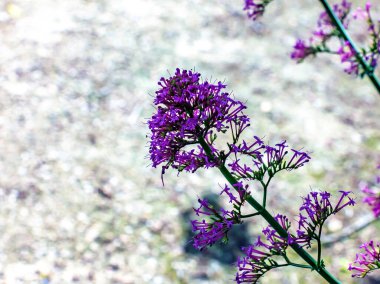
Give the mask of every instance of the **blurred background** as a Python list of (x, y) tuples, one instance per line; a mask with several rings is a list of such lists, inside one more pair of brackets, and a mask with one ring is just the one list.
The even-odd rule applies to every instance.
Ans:
[[(239, 247), (254, 241), (258, 233), (266, 224), (259, 219), (247, 222), (235, 231), (228, 246), (221, 245), (204, 253), (195, 252), (190, 244), (189, 220), (200, 196), (216, 197), (225, 182), (217, 170), (200, 171), (195, 174), (168, 172), (162, 187), (159, 169), (152, 169), (148, 158), (147, 121), (154, 111), (152, 102), (159, 78), (173, 73), (176, 67), (190, 69), (194, 68), (206, 78), (224, 80), (235, 97), (247, 103), (253, 126), (246, 136), (257, 135), (272, 143), (286, 138), (292, 147), (312, 151), (313, 161), (297, 171), (278, 174), (272, 185), (269, 195), (271, 212), (286, 213), (292, 219), (301, 203), (301, 196), (313, 189), (354, 190), (359, 205), (345, 210), (326, 225), (325, 234), (332, 236), (371, 213), (360, 201), (363, 197), (358, 189), (359, 181), (373, 181), (380, 151), (380, 98), (367, 79), (356, 79), (345, 74), (338, 59), (327, 56), (297, 64), (288, 58), (297, 37), (307, 38), (321, 10), (318, 0), (290, 1), (278, 0), (270, 5), (265, 16), (258, 22), (249, 21), (242, 10), (243, 1), (215, 0), (60, 0), (1, 0), (0, 6), (0, 283), (121, 283), (231, 283), (236, 271), (233, 263), (239, 254)], [(353, 259), (360, 243), (379, 236), (379, 224), (364, 229), (349, 240), (339, 242), (326, 249), (324, 254), (327, 267), (345, 283), (365, 283), (351, 278), (346, 268)], [(292, 268), (269, 272), (262, 283), (324, 283), (315, 273)], [(380, 274), (373, 274), (372, 283), (380, 283)], [(364, 5), (364, 1), (355, 1), (359, 5)]]

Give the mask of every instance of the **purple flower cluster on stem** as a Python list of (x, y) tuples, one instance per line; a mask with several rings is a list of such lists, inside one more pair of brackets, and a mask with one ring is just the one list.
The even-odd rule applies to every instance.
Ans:
[(200, 220), (191, 220), (192, 228), (193, 232), (198, 232), (193, 239), (193, 243), (194, 247), (200, 250), (204, 249), (208, 246), (211, 246), (221, 239), (227, 239), (227, 232), (231, 229), (233, 224), (241, 223), (240, 217), (233, 211), (229, 211), (222, 208), (217, 210), (205, 199), (197, 199), (201, 207), (194, 209), (197, 216), (207, 216), (209, 220), (204, 219)]
[[(327, 0), (320, 0), (325, 10), (321, 13), (317, 22), (317, 27), (313, 32), (311, 37), (307, 40), (301, 39), (297, 39), (290, 57), (300, 63), (309, 56), (315, 56), (320, 53), (334, 54), (340, 57), (341, 62), (345, 65), (344, 70), (347, 73), (362, 77), (367, 75), (378, 92), (380, 93), (380, 81), (374, 73), (378, 63), (380, 52), (380, 21), (374, 21), (371, 14), (371, 2), (366, 2), (365, 9), (359, 8), (355, 12), (351, 12), (352, 4), (346, 0), (342, 0), (341, 4), (336, 4), (331, 7)], [(356, 21), (361, 21), (366, 20), (368, 28), (364, 33), (369, 39), (364, 41), (364, 43), (359, 49), (347, 32), (351, 22)], [(245, 0), (245, 4), (244, 8), (247, 12), (248, 17), (254, 20), (262, 16), (265, 11), (266, 6), (273, 1), (269, 0), (254, 1), (256, 0)], [(332, 42), (339, 42), (337, 49), (334, 44), (329, 44)]]
[[(259, 236), (254, 244), (247, 247), (243, 247), (242, 250), (244, 252), (245, 256), (238, 259), (237, 264), (238, 270), (235, 279), (238, 284), (243, 283), (255, 283), (267, 272), (272, 269), (288, 265), (289, 260), (286, 255), (286, 250), (288, 246), (288, 239), (282, 238), (270, 225), (262, 231), (266, 238), (267, 242), (263, 242)], [(278, 214), (274, 217), (287, 232), (291, 224), (286, 216)], [(283, 256), (287, 262), (286, 264), (279, 264), (274, 258), (274, 256)]]
[[(359, 8), (355, 11), (351, 13), (352, 4), (346, 0), (344, 0), (339, 4), (335, 4), (332, 9), (334, 13), (341, 22), (343, 27), (348, 30), (351, 21), (365, 20), (368, 27), (366, 33), (370, 39), (370, 43), (360, 49), (360, 54), (357, 54), (351, 42), (346, 39), (344, 34), (340, 33), (329, 15), (326, 11), (322, 12), (317, 23), (317, 27), (310, 38), (309, 37), (308, 42), (298, 38), (291, 54), (291, 58), (300, 62), (311, 55), (315, 55), (319, 53), (324, 53), (335, 54), (339, 56), (342, 63), (346, 65), (344, 71), (349, 74), (360, 75), (364, 75), (368, 70), (363, 66), (358, 58), (359, 55), (368, 63), (372, 71), (377, 67), (378, 60), (380, 52), (380, 27), (378, 23), (377, 27), (371, 15), (371, 3), (367, 2), (365, 9)], [(338, 48), (331, 48), (330, 42), (337, 39), (340, 44)]]
[[(317, 24), (317, 28), (313, 31), (312, 35), (308, 40), (308, 45), (304, 40), (298, 39), (294, 45), (294, 49), (291, 55), (291, 58), (299, 62), (303, 61), (307, 57), (322, 52), (337, 53), (330, 50), (327, 45), (329, 40), (339, 35), (336, 30), (336, 27), (329, 16), (325, 10), (320, 15)], [(332, 7), (334, 12), (342, 23), (345, 28), (348, 28), (349, 20), (348, 16), (350, 12), (352, 4), (347, 1), (343, 0), (341, 4), (336, 4)]]
[(299, 39), (297, 39), (297, 40), (294, 46), (293, 45), (293, 50), (291, 54), (291, 58), (299, 62), (301, 62), (307, 57), (311, 55), (315, 55), (317, 53), (317, 49), (314, 47), (312, 45), (313, 40), (311, 39), (309, 39), (309, 43), (306, 43), (305, 40)]
[[(292, 154), (288, 160), (284, 158), (289, 154), (288, 147), (285, 141), (278, 143), (273, 147), (264, 143), (262, 139), (261, 139), (254, 135), (253, 143), (248, 143), (245, 141), (238, 145), (233, 144), (229, 145), (230, 151), (232, 154), (232, 161), (228, 165), (231, 169), (233, 174), (238, 178), (253, 180), (253, 179), (262, 180), (266, 172), (271, 177), (277, 172), (285, 169), (289, 170), (296, 169), (303, 166), (305, 163), (309, 162), (311, 158), (307, 152), (291, 149)], [(249, 157), (252, 167), (246, 164), (241, 162), (240, 157), (242, 156)]]
[[(216, 133), (225, 132), (230, 128), (236, 129), (239, 135), (249, 124), (249, 118), (241, 112), (246, 108), (244, 104), (233, 99), (229, 93), (222, 91), (227, 86), (220, 82), (213, 84), (206, 81), (201, 82), (200, 74), (195, 72), (177, 69), (174, 76), (167, 79), (162, 77), (159, 83), (160, 88), (156, 93), (154, 103), (157, 107), (157, 111), (148, 122), (149, 127), (152, 133), (150, 138), (150, 157), (154, 168), (163, 163), (162, 173), (170, 167), (178, 170), (194, 172), (201, 167), (214, 167), (223, 163), (226, 157), (213, 146), (216, 137)], [(198, 146), (200, 137), (206, 141), (212, 152), (214, 159), (210, 159), (201, 146)]]
[(346, 191), (340, 191), (341, 195), (337, 203), (333, 206), (331, 199), (331, 194), (326, 191), (321, 192), (311, 192), (303, 199), (303, 203), (300, 209), (298, 224), (297, 236), (300, 244), (310, 247), (313, 239), (319, 242), (323, 226), (328, 217), (339, 212), (341, 210), (347, 206), (351, 206), (355, 205), (355, 202), (351, 196), (348, 195), (352, 192)]
[(225, 185), (219, 195), (225, 195), (229, 197), (229, 203), (233, 203), (233, 210), (225, 210), (223, 207), (218, 210), (205, 199), (198, 199), (200, 206), (193, 209), (197, 216), (202, 216), (207, 217), (200, 220), (192, 220), (191, 223), (193, 232), (197, 232), (193, 239), (193, 246), (197, 249), (202, 250), (209, 246), (211, 246), (220, 240), (227, 241), (228, 239), (228, 233), (234, 224), (238, 224), (242, 223), (242, 219), (241, 208), (244, 203), (246, 195), (249, 194), (248, 190), (248, 186), (243, 186), (242, 182), (235, 185), (238, 189), (238, 195), (236, 196), (227, 185)]
[[(234, 224), (242, 223), (241, 219), (260, 215), (271, 225), (263, 232), (269, 244), (265, 245), (258, 243), (270, 250), (271, 255), (281, 255), (285, 260), (287, 264), (279, 264), (272, 258), (266, 258), (264, 267), (290, 265), (315, 269), (325, 279), (331, 283), (340, 283), (328, 271), (298, 244), (299, 238), (287, 231), (290, 225), (286, 217), (279, 216), (273, 217), (265, 208), (266, 192), (270, 179), (279, 171), (283, 169), (291, 170), (301, 167), (311, 158), (306, 152), (294, 150), (289, 151), (289, 158), (285, 158), (288, 153), (285, 141), (272, 146), (264, 144), (256, 135), (252, 143), (240, 142), (240, 136), (249, 125), (249, 118), (242, 112), (246, 108), (242, 103), (231, 98), (230, 94), (222, 90), (227, 86), (220, 82), (213, 84), (200, 80), (200, 74), (190, 71), (177, 69), (174, 76), (167, 78), (161, 78), (154, 103), (157, 107), (157, 111), (148, 122), (149, 127), (152, 133), (150, 137), (150, 157), (154, 167), (162, 164), (162, 176), (169, 166), (179, 171), (189, 171), (193, 172), (202, 167), (217, 167), (232, 187), (239, 194), (234, 195), (228, 186), (224, 187), (221, 193), (227, 195), (233, 206), (233, 210), (217, 209), (206, 200), (199, 200), (200, 206), (194, 211), (201, 219), (192, 221), (193, 231), (197, 233), (194, 238), (194, 246), (201, 250), (221, 240), (228, 241), (227, 234)], [(258, 179), (264, 188), (262, 205), (253, 198), (248, 191), (248, 187), (240, 179)], [(309, 265), (294, 264), (290, 262), (285, 255), (280, 254), (289, 246)], [(231, 134), (231, 140), (227, 145), (227, 150), (217, 150), (215, 142), (219, 134)], [(243, 215), (240, 208), (246, 201), (257, 211), (251, 214)], [(239, 161), (243, 155), (252, 161), (252, 166)], [(229, 166), (233, 170), (229, 171), (225, 166), (227, 159), (232, 160)], [(336, 206), (339, 210), (345, 206)], [(244, 281), (237, 276), (237, 281)], [(264, 175), (269, 178), (264, 181)]]
[(380, 244), (378, 241), (376, 244), (371, 240), (370, 242), (363, 244), (359, 247), (365, 251), (357, 254), (354, 262), (350, 264), (348, 270), (353, 271), (352, 277), (364, 278), (369, 272), (380, 268)]
[[(356, 204), (349, 194), (351, 192), (341, 191), (341, 195), (334, 207), (331, 203), (331, 194), (327, 192), (312, 192), (305, 197), (302, 205), (300, 211), (306, 211), (306, 216), (301, 213), (299, 215), (297, 235), (290, 233), (291, 224), (286, 216), (278, 214), (275, 219), (288, 234), (287, 237), (282, 237), (270, 226), (266, 227), (262, 232), (269, 243), (262, 242), (260, 236), (254, 244), (242, 249), (246, 256), (239, 259), (237, 263), (238, 271), (236, 275), (236, 279), (237, 283), (255, 283), (268, 271), (275, 268), (291, 265), (297, 267), (306, 268), (310, 269), (310, 266), (295, 263), (290, 261), (287, 255), (287, 248), (292, 244), (296, 244), (310, 248), (312, 238), (318, 242), (318, 267), (324, 266), (321, 257), (321, 239), (322, 227), (328, 217), (338, 212), (347, 206)], [(275, 256), (281, 256), (285, 262), (279, 263)]]

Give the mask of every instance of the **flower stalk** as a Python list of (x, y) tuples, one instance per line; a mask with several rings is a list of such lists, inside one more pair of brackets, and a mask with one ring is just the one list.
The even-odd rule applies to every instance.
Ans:
[[(213, 84), (206, 81), (200, 81), (200, 74), (190, 71), (177, 69), (174, 76), (167, 79), (162, 77), (159, 82), (160, 88), (156, 93), (155, 103), (157, 111), (148, 122), (151, 132), (150, 157), (154, 167), (162, 164), (162, 175), (168, 167), (180, 171), (194, 172), (200, 168), (217, 167), (238, 194), (234, 194), (228, 184), (223, 187), (220, 195), (228, 196), (232, 209), (217, 208), (206, 199), (198, 199), (199, 207), (193, 209), (198, 218), (190, 222), (195, 233), (193, 244), (196, 249), (203, 250), (219, 241), (228, 242), (228, 233), (234, 225), (242, 224), (242, 218), (261, 216), (270, 224), (262, 232), (266, 239), (264, 243), (259, 236), (255, 243), (243, 248), (245, 256), (238, 259), (237, 265), (238, 271), (235, 279), (237, 283), (255, 283), (267, 272), (277, 267), (290, 266), (315, 270), (329, 283), (341, 283), (326, 270), (321, 255), (321, 246), (320, 242), (321, 228), (325, 220), (348, 205), (355, 205), (354, 200), (348, 196), (351, 192), (341, 191), (342, 195), (334, 208), (330, 200), (331, 194), (327, 192), (310, 192), (303, 200), (299, 215), (298, 228), (296, 235), (290, 232), (291, 223), (285, 215), (273, 215), (266, 210), (267, 193), (270, 181), (277, 172), (284, 170), (291, 171), (300, 167), (309, 162), (311, 158), (308, 153), (301, 150), (289, 149), (284, 141), (271, 146), (255, 135), (252, 141), (239, 141), (239, 137), (250, 124), (250, 120), (243, 112), (246, 106), (222, 90), (227, 86), (220, 82)], [(250, 195), (249, 185), (242, 182), (259, 181), (263, 188), (263, 198), (260, 203)], [(297, 264), (287, 258), (286, 251), (289, 246), (307, 263)], [(232, 143), (227, 143), (226, 147), (217, 147), (215, 142), (219, 134), (223, 135), (230, 134)], [(304, 247), (309, 248), (313, 240), (318, 241), (318, 261), (305, 251)], [(241, 208), (247, 202), (256, 210), (247, 215), (242, 215)], [(282, 257), (285, 262), (280, 263), (276, 260)]]
[[(328, 283), (334, 283), (339, 284), (341, 282), (328, 272), (325, 267), (323, 267), (307, 252), (299, 245), (296, 243), (289, 244), (295, 252), (307, 263), (310, 265), (312, 269), (317, 271)], [(250, 195), (246, 196), (246, 200), (277, 232), (281, 237), (286, 238), (288, 237), (288, 233), (274, 218), (265, 208)], [(234, 176), (230, 173), (226, 167), (222, 163), (218, 168), (223, 175), (235, 190), (239, 189), (235, 186), (238, 182)], [(210, 159), (215, 159), (209, 146), (203, 138), (199, 136), (199, 142), (203, 149)]]
[(380, 82), (378, 78), (374, 73), (373, 70), (366, 60), (364, 59), (355, 43), (348, 33), (346, 29), (330, 5), (327, 0), (320, 0), (320, 1), (324, 8), (326, 12), (329, 16), (334, 24), (345, 40), (350, 46), (354, 52), (357, 59), (363, 68), (366, 74), (377, 91), (380, 96)]

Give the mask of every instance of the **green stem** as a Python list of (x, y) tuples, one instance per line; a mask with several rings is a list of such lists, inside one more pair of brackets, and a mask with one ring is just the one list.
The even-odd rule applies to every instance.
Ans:
[(353, 50), (354, 50), (356, 57), (361, 65), (365, 71), (365, 73), (368, 77), (377, 91), (380, 96), (380, 82), (376, 75), (374, 74), (373, 70), (361, 54), (358, 47), (356, 45), (350, 36), (340, 20), (335, 13), (329, 4), (327, 0), (320, 0), (321, 3), (325, 9), (327, 13), (342, 36), (350, 45)]
[(308, 265), (299, 264), (291, 262), (289, 262), (289, 265), (300, 268), (311, 269), (312, 269), (314, 268)]
[[(319, 267), (315, 259), (307, 252), (303, 248), (297, 244), (294, 243), (290, 245), (294, 251), (325, 279), (328, 283), (339, 284), (341, 283), (323, 267)], [(280, 236), (284, 238), (288, 238), (288, 233), (274, 218), (265, 208), (250, 195), (246, 196), (246, 200), (277, 232)], [(235, 177), (230, 173), (226, 167), (223, 164), (218, 167), (220, 171), (235, 190), (239, 190), (234, 185), (238, 183)], [(203, 137), (199, 137), (199, 142), (205, 151), (208, 156), (213, 160), (215, 159), (209, 146), (206, 142)]]
[(308, 269), (312, 269), (314, 268), (308, 265), (306, 265), (295, 263), (294, 263), (291, 261), (290, 260), (287, 256), (286, 254), (284, 255), (283, 256), (283, 257), (288, 265), (290, 265), (296, 267)]
[(241, 218), (246, 218), (253, 217), (261, 214), (258, 213), (260, 212), (255, 212), (257, 213), (254, 213), (246, 215), (240, 215)]
[(318, 248), (318, 253), (317, 262), (319, 268), (321, 265), (321, 253), (322, 251), (321, 236), (323, 223), (322, 223), (319, 228), (319, 232), (317, 240)]
[(263, 208), (266, 208), (266, 204), (267, 194), (267, 187), (264, 187), (263, 196), (263, 200), (262, 204)]

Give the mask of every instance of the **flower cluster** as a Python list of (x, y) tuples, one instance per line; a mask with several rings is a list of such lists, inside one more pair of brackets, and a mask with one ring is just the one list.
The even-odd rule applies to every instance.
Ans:
[(331, 198), (331, 194), (326, 191), (322, 192), (311, 192), (303, 199), (303, 203), (300, 209), (298, 224), (298, 228), (297, 233), (298, 243), (310, 247), (312, 239), (318, 239), (323, 225), (329, 216), (335, 214), (347, 206), (351, 206), (355, 205), (355, 201), (348, 195), (352, 192), (346, 191), (340, 191), (341, 195), (338, 201), (335, 206), (332, 205)]
[[(150, 142), (150, 158), (154, 168), (163, 163), (162, 173), (171, 166), (179, 171), (183, 170), (193, 172), (202, 167), (213, 167), (223, 163), (224, 155), (212, 146), (216, 137), (216, 133), (225, 132), (231, 128), (238, 132), (234, 135), (239, 135), (249, 124), (249, 118), (241, 112), (246, 108), (244, 104), (233, 99), (229, 93), (222, 91), (227, 86), (220, 82), (213, 84), (206, 81), (201, 82), (200, 74), (195, 72), (177, 69), (173, 77), (167, 78), (162, 78), (159, 82), (160, 89), (156, 92), (154, 103), (157, 107), (157, 111), (148, 122), (151, 131)], [(199, 144), (202, 139), (212, 151), (212, 158)]]
[[(331, 194), (327, 192), (312, 192), (305, 197), (302, 205), (300, 211), (306, 211), (305, 215), (300, 212), (299, 216), (297, 235), (290, 233), (291, 224), (286, 216), (278, 214), (275, 219), (287, 233), (287, 237), (283, 237), (275, 230), (270, 225), (262, 231), (268, 243), (263, 242), (259, 236), (255, 243), (243, 249), (245, 256), (238, 259), (237, 265), (238, 271), (235, 278), (238, 283), (255, 283), (268, 271), (275, 268), (295, 264), (290, 261), (285, 252), (290, 245), (297, 245), (310, 247), (311, 239), (319, 239), (322, 227), (328, 217), (338, 212), (348, 205), (354, 205), (354, 201), (349, 195), (350, 192), (341, 191), (341, 195), (335, 206), (332, 205), (331, 198)], [(278, 263), (278, 257), (282, 257), (286, 263)]]
[(198, 199), (200, 206), (193, 209), (197, 216), (207, 216), (208, 221), (204, 218), (201, 220), (192, 220), (191, 223), (193, 232), (197, 232), (193, 239), (193, 244), (195, 248), (201, 250), (216, 243), (218, 240), (228, 241), (228, 232), (234, 224), (242, 223), (240, 216), (241, 212), (240, 211), (245, 199), (247, 193), (248, 186), (245, 187), (240, 183), (233, 186), (237, 189), (239, 196), (237, 197), (232, 193), (230, 189), (226, 184), (220, 194), (224, 194), (229, 197), (230, 201), (234, 206), (234, 210), (229, 211), (223, 208), (217, 209), (205, 199)]
[(229, 203), (234, 203), (234, 204), (236, 208), (240, 208), (243, 204), (247, 195), (251, 194), (250, 193), (248, 190), (248, 187), (250, 186), (246, 185), (244, 186), (242, 182), (239, 182), (233, 185), (234, 188), (237, 192), (239, 196), (238, 195), (238, 199), (231, 191), (231, 188), (226, 185), (224, 187), (220, 193), (220, 195), (224, 194), (228, 196), (229, 198)]
[[(232, 160), (228, 165), (234, 175), (238, 178), (249, 179), (251, 180), (256, 179), (262, 181), (265, 175), (268, 174), (270, 178), (277, 172), (284, 169), (291, 170), (301, 167), (311, 159), (307, 152), (291, 149), (290, 153), (292, 153), (288, 159), (285, 158), (289, 153), (286, 141), (279, 143), (274, 146), (266, 145), (261, 139), (256, 136), (254, 136), (253, 142), (249, 144), (245, 141), (238, 145), (233, 144), (229, 145), (230, 151), (232, 154)], [(243, 156), (249, 157), (252, 166), (249, 166), (240, 159)]]
[[(380, 188), (373, 187), (369, 187), (369, 185), (368, 184), (364, 184), (361, 189), (364, 194), (366, 194), (366, 196), (363, 200), (363, 202), (368, 204), (370, 206), (373, 213), (376, 218), (380, 217)], [(376, 180), (376, 184), (380, 187), (380, 176), (377, 176)], [(378, 165), (377, 169), (380, 169), (380, 165)]]
[(304, 40), (300, 39), (298, 39), (293, 47), (293, 50), (291, 54), (291, 58), (299, 62), (301, 62), (307, 57), (311, 55), (315, 55), (318, 51), (318, 49), (312, 45), (313, 39), (309, 39), (309, 44), (307, 44)]
[(247, 11), (247, 16), (253, 20), (255, 20), (264, 14), (266, 6), (271, 2), (274, 0), (245, 0), (245, 3), (244, 10)]
[[(364, 252), (357, 254), (354, 262), (350, 264), (348, 270), (353, 271), (352, 277), (356, 277), (361, 278), (366, 276), (370, 272), (377, 269), (380, 269), (380, 243), (377, 241), (376, 246), (372, 240), (368, 243), (365, 243), (360, 246), (360, 248), (364, 249)], [(357, 264), (358, 266), (353, 265)]]
[[(245, 256), (238, 259), (237, 264), (238, 271), (235, 279), (237, 283), (256, 283), (264, 274), (270, 270), (280, 266), (278, 262), (274, 258), (274, 256), (286, 256), (286, 250), (289, 244), (288, 239), (282, 238), (270, 225), (262, 231), (266, 238), (267, 242), (263, 242), (259, 236), (256, 242), (252, 245), (242, 248)], [(290, 227), (290, 222), (286, 216), (278, 214), (275, 218), (277, 222), (281, 225), (283, 229), (287, 231)]]
[[(376, 69), (380, 51), (380, 27), (378, 23), (377, 27), (371, 16), (371, 6), (369, 2), (366, 5), (365, 9), (359, 8), (355, 11), (351, 13), (351, 8), (352, 4), (346, 0), (344, 0), (339, 4), (335, 4), (332, 9), (347, 30), (349, 26), (350, 22), (357, 20), (366, 20), (368, 28), (367, 30), (370, 40), (370, 44), (360, 49), (360, 54), (356, 54), (352, 46), (337, 29), (327, 12), (322, 12), (317, 23), (317, 27), (308, 41), (298, 39), (291, 54), (291, 58), (300, 62), (311, 55), (315, 55), (319, 53), (326, 53), (335, 54), (339, 56), (342, 63), (346, 65), (344, 71), (349, 74), (364, 75), (366, 71), (362, 67), (358, 60), (358, 56), (362, 57), (369, 65), (372, 70)], [(328, 44), (332, 41), (337, 39), (340, 44), (338, 48), (333, 48)]]
[[(291, 54), (291, 58), (299, 62), (301, 62), (306, 58), (311, 55), (315, 55), (321, 52), (329, 52), (330, 50), (327, 46), (328, 40), (338, 35), (339, 35), (334, 24), (331, 20), (329, 16), (325, 10), (320, 15), (317, 24), (317, 28), (313, 32), (312, 36), (308, 39), (308, 43), (302, 39), (298, 39)], [(332, 7), (334, 12), (345, 27), (347, 28), (349, 23), (348, 18), (349, 13), (351, 9), (351, 4), (345, 0), (343, 0), (341, 4), (336, 4)]]

